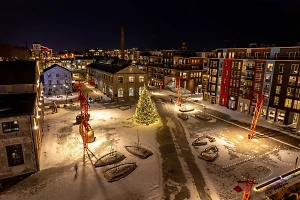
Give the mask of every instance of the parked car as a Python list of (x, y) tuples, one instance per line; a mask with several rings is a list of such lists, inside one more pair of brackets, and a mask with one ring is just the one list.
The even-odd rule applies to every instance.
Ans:
[(88, 103), (93, 103), (94, 102), (92, 98), (90, 96), (88, 99)]

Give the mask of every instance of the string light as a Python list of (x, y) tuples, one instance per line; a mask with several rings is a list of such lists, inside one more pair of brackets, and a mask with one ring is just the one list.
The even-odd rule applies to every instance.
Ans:
[(137, 106), (135, 111), (135, 115), (133, 117), (134, 121), (141, 124), (146, 124), (148, 125), (154, 123), (158, 117), (158, 115), (155, 106), (152, 101), (151, 98), (151, 96), (149, 92), (146, 87), (145, 85), (144, 88), (141, 95), (140, 95)]

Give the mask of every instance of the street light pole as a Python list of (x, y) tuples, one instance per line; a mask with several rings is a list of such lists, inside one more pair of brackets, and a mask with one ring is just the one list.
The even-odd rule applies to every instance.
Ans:
[(66, 94), (66, 103), (65, 103), (67, 106), (67, 99), (68, 93), (67, 95), (67, 90), (65, 90)]

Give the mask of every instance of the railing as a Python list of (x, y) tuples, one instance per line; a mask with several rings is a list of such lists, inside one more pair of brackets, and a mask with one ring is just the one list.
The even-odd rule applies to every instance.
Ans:
[(246, 67), (246, 70), (255, 70), (255, 68), (253, 67)]

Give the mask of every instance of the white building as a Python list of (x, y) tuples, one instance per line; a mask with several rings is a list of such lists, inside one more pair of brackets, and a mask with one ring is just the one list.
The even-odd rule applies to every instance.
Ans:
[(42, 79), (43, 82), (45, 95), (49, 96), (52, 95), (61, 95), (70, 93), (72, 90), (72, 72), (69, 70), (63, 67), (56, 64), (53, 65), (43, 70)]

